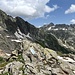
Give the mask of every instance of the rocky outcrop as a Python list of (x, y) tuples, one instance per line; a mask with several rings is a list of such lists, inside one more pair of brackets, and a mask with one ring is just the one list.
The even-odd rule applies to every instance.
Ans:
[[(47, 75), (45, 74), (51, 75), (55, 74), (56, 75), (69, 75), (67, 74), (71, 75), (74, 75), (74, 68), (69, 65), (72, 65), (73, 66), (75, 62), (74, 60), (68, 57), (63, 57), (59, 56), (56, 52), (50, 49), (46, 48), (44, 48), (38, 44), (34, 43), (31, 42), (26, 40), (25, 43), (26, 44), (28, 45), (24, 47), (26, 48), (25, 49), (23, 53), (23, 57), (25, 62), (28, 66), (27, 68), (31, 68), (28, 70), (31, 70), (33, 74), (39, 75), (37, 74), (43, 75)], [(37, 68), (38, 66), (38, 70)], [(28, 72), (27, 74), (29, 74)]]
[(42, 46), (38, 44), (33, 42), (26, 39), (27, 40), (23, 40), (23, 47), (24, 47), (22, 52), (18, 54), (17, 58), (9, 63), (2, 69), (1, 68), (0, 73), (1, 75), (6, 73), (10, 75), (10, 74), (15, 75), (75, 75), (75, 68), (74, 63), (75, 65), (75, 60), (69, 57), (70, 56), (65, 56), (63, 57), (59, 56), (56, 52), (52, 50), (47, 48), (43, 48)]

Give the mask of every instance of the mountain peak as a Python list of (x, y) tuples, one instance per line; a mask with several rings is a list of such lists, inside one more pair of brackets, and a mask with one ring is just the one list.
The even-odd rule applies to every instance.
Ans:
[[(14, 36), (14, 39), (16, 37), (17, 38), (18, 36), (18, 39), (28, 38), (32, 40), (32, 39), (45, 47), (47, 47), (55, 50), (56, 52), (57, 50), (62, 52), (63, 52), (65, 51), (63, 50), (67, 50), (65, 52), (69, 52), (73, 51), (72, 50), (73, 49), (69, 48), (70, 50), (68, 51), (67, 47), (66, 49), (65, 46), (62, 47), (62, 45), (60, 45), (58, 40), (59, 38), (63, 38), (63, 39), (66, 38), (67, 38), (67, 36), (64, 37), (63, 34), (66, 35), (64, 34), (69, 34), (68, 37), (70, 34), (68, 33), (73, 30), (73, 28), (64, 24), (60, 25), (61, 24), (55, 25), (52, 23), (49, 24), (40, 28), (37, 28), (26, 21), (25, 21), (20, 17), (13, 18), (13, 17), (8, 15), (4, 12), (0, 10), (1, 14), (0, 12), (1, 16), (0, 14), (1, 17), (0, 18), (2, 22), (1, 24), (0, 22), (0, 26), (4, 29), (2, 30), (6, 30), (2, 32), (6, 33), (4, 34), (10, 33), (8, 34)], [(62, 51), (60, 49), (60, 48), (64, 48), (62, 50)], [(57, 39), (55, 38), (53, 37), (57, 37)], [(61, 34), (56, 34), (59, 33)], [(55, 46), (54, 48), (52, 47)], [(61, 39), (59, 39), (61, 40), (63, 40)], [(51, 35), (52, 34), (54, 35)], [(74, 51), (74, 48), (73, 50)]]

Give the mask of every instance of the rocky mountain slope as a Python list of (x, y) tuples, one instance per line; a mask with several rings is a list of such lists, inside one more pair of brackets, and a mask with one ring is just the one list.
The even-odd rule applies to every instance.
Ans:
[[(63, 44), (62, 39), (59, 39), (58, 36), (62, 37), (61, 36), (61, 34), (60, 36), (58, 32), (57, 34), (59, 35), (57, 36), (52, 32), (52, 34), (50, 30), (50, 34), (45, 28), (44, 30), (42, 26), (42, 28), (37, 28), (26, 21), (25, 22), (22, 18), (18, 17), (14, 18), (6, 14), (5, 12), (1, 11), (0, 12), (0, 20), (1, 30), (3, 37), (5, 41), (8, 40), (8, 41), (6, 42), (8, 42), (8, 46), (6, 46), (7, 48), (6, 47), (7, 50), (4, 49), (6, 48), (2, 47), (2, 46), (6, 45), (4, 43), (1, 47), (3, 48), (0, 48), (6, 51), (8, 51), (8, 49), (11, 50), (13, 50), (17, 48), (18, 49), (15, 42), (15, 44), (14, 44), (13, 40), (14, 42), (17, 38), (20, 39), (24, 39), (24, 37), (25, 37), (34, 41), (40, 44), (44, 47), (46, 47), (52, 49), (56, 51), (59, 51), (64, 53), (68, 53), (72, 52), (75, 53), (75, 51), (72, 46), (71, 49), (68, 45), (67, 47), (66, 44)], [(13, 43), (11, 43), (12, 40)], [(67, 34), (66, 32), (65, 34)], [(9, 40), (7, 39), (11, 39)], [(11, 49), (9, 49), (10, 47)], [(63, 33), (62, 34), (63, 36)], [(12, 45), (12, 48), (11, 47)]]
[(68, 25), (64, 24), (60, 24), (54, 25), (53, 23), (49, 23), (51, 24), (45, 25), (39, 29), (42, 31), (43, 31), (48, 34), (52, 34), (56, 36), (58, 41), (60, 44), (61, 45), (68, 49), (69, 51), (74, 52), (75, 52), (75, 24)]
[[(19, 17), (13, 18), (13, 17), (8, 15), (4, 12), (1, 9), (0, 11), (0, 75), (75, 75), (75, 57), (74, 52), (75, 54), (74, 46), (67, 44), (71, 41), (67, 41), (69, 37), (70, 38), (74, 39), (74, 35), (73, 37), (71, 37), (72, 35), (73, 29), (71, 30), (67, 30), (70, 29), (68, 25), (67, 27), (65, 24), (65, 28), (62, 28), (62, 30), (60, 30), (63, 26), (57, 25), (55, 27), (54, 24), (49, 24), (51, 25), (44, 26), (40, 28), (37, 28), (26, 21)], [(63, 34), (67, 36), (66, 37), (64, 36), (62, 37)], [(70, 32), (69, 36), (68, 37), (68, 33)], [(68, 28), (69, 29), (64, 29), (66, 28)], [(74, 26), (75, 25), (71, 26), (74, 27)], [(73, 42), (75, 41), (73, 40), (72, 40)], [(54, 27), (54, 30), (53, 28)], [(59, 27), (59, 30), (58, 29)]]
[(37, 28), (36, 28), (32, 25), (27, 22), (26, 22), (22, 19), (19, 17), (14, 18), (8, 15), (4, 12), (1, 10), (0, 11), (0, 41), (1, 39), (0, 44), (0, 49), (4, 50), (6, 52), (10, 52), (8, 53), (12, 52), (9, 50), (13, 50), (20, 49), (17, 47), (19, 47), (17, 42), (18, 42), (22, 41), (18, 39), (23, 39), (25, 37), (32, 36), (34, 39), (34, 35), (35, 37), (38, 30)]

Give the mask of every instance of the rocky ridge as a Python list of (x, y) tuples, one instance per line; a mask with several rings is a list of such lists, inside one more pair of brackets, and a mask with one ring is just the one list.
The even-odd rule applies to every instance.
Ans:
[[(37, 28), (26, 21), (19, 17), (14, 18), (8, 15), (4, 12), (1, 9), (0, 12), (0, 75), (75, 75), (75, 55), (73, 54), (75, 51), (67, 46), (65, 47), (61, 38), (60, 40), (55, 34), (51, 33), (51, 28), (48, 27), (50, 26), (55, 26), (52, 24), (41, 28)], [(50, 28), (48, 29), (46, 28)]]

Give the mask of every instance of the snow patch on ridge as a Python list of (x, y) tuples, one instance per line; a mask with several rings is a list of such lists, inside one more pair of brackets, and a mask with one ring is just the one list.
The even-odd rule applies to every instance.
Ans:
[(72, 59), (68, 57), (65, 57), (57, 56), (57, 58), (66, 62), (71, 62), (75, 63), (75, 61)]
[(11, 41), (18, 42), (23, 42), (21, 40), (11, 39)]

